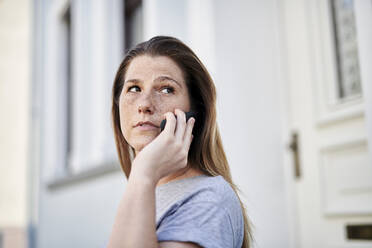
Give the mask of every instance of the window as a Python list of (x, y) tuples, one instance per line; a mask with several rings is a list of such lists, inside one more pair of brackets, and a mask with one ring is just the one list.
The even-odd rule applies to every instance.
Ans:
[(46, 46), (45, 79), (43, 95), (44, 125), (42, 130), (45, 160), (45, 171), (43, 176), (50, 187), (56, 186), (89, 177), (101, 175), (107, 172), (120, 169), (117, 157), (111, 122), (111, 89), (117, 68), (121, 61), (124, 41), (123, 0), (115, 0), (113, 1), (66, 1), (62, 3), (58, 1), (51, 3), (51, 12), (45, 25), (47, 29), (46, 36)]
[(59, 158), (60, 163), (59, 170), (55, 171), (58, 175), (65, 174), (69, 169), (69, 161), (71, 157), (73, 137), (72, 130), (72, 122), (73, 100), (72, 93), (73, 95), (72, 79), (71, 52), (71, 17), (70, 6), (67, 6), (60, 18), (60, 30), (58, 42), (59, 42), (58, 46), (57, 67), (58, 79), (59, 77), (57, 88), (58, 106), (57, 115), (59, 130), (61, 131), (57, 142), (60, 149)]
[(331, 6), (333, 26), (334, 31), (335, 51), (337, 64), (338, 86), (338, 97), (342, 99), (356, 96), (360, 96), (362, 92), (360, 74), (358, 53), (356, 27), (354, 13), (354, 4), (353, 0), (331, 0)]
[(124, 7), (125, 19), (125, 50), (127, 51), (143, 39), (143, 18), (142, 1), (140, 0), (126, 0), (125, 3)]

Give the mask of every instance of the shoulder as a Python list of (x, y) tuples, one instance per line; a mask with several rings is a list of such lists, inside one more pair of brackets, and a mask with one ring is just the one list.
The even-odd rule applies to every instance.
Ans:
[(206, 176), (205, 175), (181, 180), (165, 185), (157, 190), (157, 195), (160, 205), (172, 205), (172, 209), (174, 210), (185, 204), (189, 206), (194, 205), (204, 205), (206, 206), (213, 205), (225, 210), (229, 214), (234, 211), (241, 212), (241, 207), (239, 199), (232, 187), (222, 176)]
[(232, 210), (238, 209), (239, 211), (241, 208), (239, 199), (235, 192), (229, 183), (221, 176), (216, 176), (214, 177), (204, 177), (199, 180), (194, 187), (193, 190), (189, 191), (185, 199), (189, 203), (202, 203), (206, 205), (215, 205), (221, 208), (225, 209), (225, 211), (229, 213)]
[(178, 183), (178, 187), (184, 189), (184, 193), (180, 199), (171, 206), (160, 221), (158, 227), (158, 237), (165, 240), (177, 236), (177, 239), (181, 236), (191, 236), (195, 239), (187, 241), (193, 241), (202, 245), (202, 240), (209, 237), (215, 237), (216, 242), (221, 242), (222, 247), (234, 247), (241, 242), (244, 231), (244, 222), (242, 214), (242, 209), (238, 198), (231, 186), (222, 176), (210, 177), (199, 177), (190, 181), (185, 180)]
[(220, 212), (220, 216), (225, 216), (229, 223), (234, 234), (238, 236), (243, 235), (244, 231), (244, 221), (241, 204), (239, 199), (236, 193), (228, 182), (221, 176), (217, 176), (215, 177), (211, 177), (201, 182), (198, 188), (192, 195), (188, 201), (184, 203), (188, 206), (196, 208), (197, 206), (206, 208), (210, 211), (214, 210)]
[(221, 176), (207, 176), (204, 175), (195, 177), (183, 179), (166, 184), (157, 188), (156, 192), (157, 194), (158, 207), (169, 207), (169, 203), (175, 208), (187, 203), (192, 204), (203, 203), (207, 205), (212, 204), (219, 206), (228, 210), (232, 208), (240, 208), (240, 202), (235, 192), (227, 181)]
[(220, 206), (223, 206), (228, 202), (232, 201), (233, 202), (237, 201), (238, 199), (235, 193), (235, 192), (227, 181), (221, 176), (217, 176), (215, 177), (211, 177), (207, 178), (203, 181), (201, 181), (199, 187), (199, 191), (200, 197), (203, 197), (204, 201), (208, 201), (218, 203), (222, 205)]

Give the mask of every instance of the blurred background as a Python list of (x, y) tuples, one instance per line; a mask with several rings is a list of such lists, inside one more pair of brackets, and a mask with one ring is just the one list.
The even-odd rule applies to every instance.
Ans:
[(367, 0), (148, 0), (0, 0), (0, 248), (103, 247), (108, 240), (118, 204), (127, 183), (118, 163), (110, 121), (111, 89), (116, 71), (127, 49), (156, 35), (170, 35), (181, 39), (195, 51), (210, 72), (217, 86), (218, 102), (218, 122), (234, 180), (241, 190), (243, 199), (254, 227), (254, 247), (267, 248), (275, 247), (310, 248), (316, 247), (361, 248), (372, 247), (372, 1)]

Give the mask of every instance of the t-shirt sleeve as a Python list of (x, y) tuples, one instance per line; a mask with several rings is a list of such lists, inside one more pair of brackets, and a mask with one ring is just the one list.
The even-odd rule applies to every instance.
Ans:
[(234, 238), (232, 224), (228, 212), (223, 207), (211, 202), (196, 202), (198, 203), (189, 202), (184, 204), (174, 211), (163, 218), (157, 230), (158, 241), (168, 241), (191, 242), (195, 243), (202, 247), (211, 248), (225, 248), (234, 247)]

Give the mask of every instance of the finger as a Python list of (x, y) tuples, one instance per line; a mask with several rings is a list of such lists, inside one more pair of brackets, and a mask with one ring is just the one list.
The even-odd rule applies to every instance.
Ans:
[(186, 147), (188, 151), (189, 149), (193, 138), (192, 131), (194, 126), (195, 120), (192, 116), (188, 121), (187, 124), (183, 142), (185, 149)]
[(165, 132), (174, 135), (176, 126), (176, 119), (173, 113), (172, 112), (168, 112), (164, 114), (164, 116), (166, 119), (166, 124), (163, 132)]
[(176, 131), (175, 133), (176, 139), (180, 140), (182, 142), (184, 136), (186, 124), (186, 117), (184, 112), (178, 109), (176, 109), (175, 112), (177, 116), (177, 122)]

